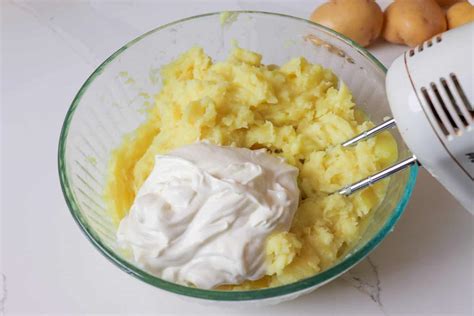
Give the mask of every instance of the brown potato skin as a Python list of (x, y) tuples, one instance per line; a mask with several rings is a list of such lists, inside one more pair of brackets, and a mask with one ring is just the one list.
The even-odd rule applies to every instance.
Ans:
[(404, 44), (412, 47), (422, 43), (437, 34), (446, 31), (447, 27), (446, 17), (442, 8), (433, 0), (396, 0), (387, 7), (384, 14), (385, 20), (383, 32), (383, 36), (387, 41), (398, 44)]
[(440, 6), (444, 7), (448, 7), (456, 3), (465, 1), (467, 0), (436, 0), (436, 1)]
[(312, 21), (318, 23), (334, 30), (348, 37), (363, 46), (367, 46), (377, 39), (381, 33), (383, 22), (383, 12), (374, 0), (333, 0), (323, 4), (314, 10), (310, 17)]
[(467, 2), (461, 2), (454, 5), (448, 9), (447, 14), (448, 28), (451, 29), (455, 28), (468, 23), (474, 21), (474, 6), (470, 4), (471, 3)]

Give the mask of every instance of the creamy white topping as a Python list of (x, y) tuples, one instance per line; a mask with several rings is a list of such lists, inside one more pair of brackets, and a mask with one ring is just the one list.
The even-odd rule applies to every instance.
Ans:
[(168, 281), (208, 289), (223, 284), (239, 284), (246, 280), (256, 280), (265, 275), (265, 240), (272, 232), (288, 230), (298, 205), (299, 193), (296, 180), (299, 170), (284, 163), (282, 159), (272, 157), (263, 150), (253, 151), (249, 149), (217, 146), (206, 143), (197, 143), (192, 145), (184, 146), (166, 155), (156, 155), (154, 169), (138, 192), (128, 215), (121, 221), (117, 234), (119, 243), (132, 249), (135, 261), (146, 270)]

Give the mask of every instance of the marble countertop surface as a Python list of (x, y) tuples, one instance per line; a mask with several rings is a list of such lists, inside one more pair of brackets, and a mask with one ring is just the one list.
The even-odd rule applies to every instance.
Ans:
[[(411, 200), (396, 228), (374, 252), (348, 273), (310, 294), (280, 305), (254, 308), (233, 309), (195, 304), (136, 280), (116, 268), (86, 240), (72, 219), (62, 195), (57, 174), (56, 158), (59, 133), (66, 112), (75, 94), (87, 77), (103, 60), (129, 40), (157, 26), (181, 18), (211, 11), (245, 9), (279, 12), (306, 18), (320, 0), (275, 1), (228, 0), (186, 1), (182, 0), (148, 1), (14, 1), (2, 0), (0, 4), (1, 18), (1, 36), (0, 189), (0, 259), (0, 315), (33, 314), (134, 314), (179, 315), (381, 315), (412, 314), (473, 315), (473, 241), (474, 218), (457, 203), (452, 196), (425, 171), (421, 171)], [(406, 48), (378, 42), (370, 49), (386, 66)], [(390, 1), (378, 1), (384, 8)]]

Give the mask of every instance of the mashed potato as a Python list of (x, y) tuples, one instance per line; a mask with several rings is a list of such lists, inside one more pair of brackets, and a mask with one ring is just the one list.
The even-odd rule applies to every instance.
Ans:
[(166, 153), (180, 146), (204, 140), (220, 145), (229, 145), (254, 149), (265, 148), (273, 155), (281, 157), (300, 170), (298, 181), (301, 192), (301, 200), (290, 231), (276, 233), (269, 237), (266, 248), (268, 267), (266, 276), (260, 280), (237, 285), (222, 286), (221, 289), (235, 289), (242, 290), (276, 286), (293, 282), (313, 275), (331, 266), (359, 239), (371, 210), (384, 198), (387, 182), (383, 181), (363, 191), (347, 197), (329, 193), (369, 175), (395, 161), (397, 157), (397, 146), (392, 136), (386, 132), (350, 148), (342, 148), (339, 144), (372, 126), (371, 122), (359, 118), (350, 91), (332, 72), (301, 57), (293, 59), (281, 67), (263, 65), (259, 54), (236, 47), (225, 62), (214, 62), (199, 48), (193, 48), (162, 69), (163, 88), (156, 96), (154, 106), (149, 109), (147, 119), (133, 134), (127, 136), (112, 157), (106, 195), (111, 215), (116, 223), (128, 212), (137, 191), (152, 170), (155, 155)]

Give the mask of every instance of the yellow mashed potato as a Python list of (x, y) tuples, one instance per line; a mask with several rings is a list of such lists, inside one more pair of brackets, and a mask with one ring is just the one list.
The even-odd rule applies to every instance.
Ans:
[(298, 181), (301, 192), (300, 204), (289, 232), (277, 232), (268, 238), (266, 249), (268, 275), (259, 280), (236, 285), (222, 286), (221, 289), (245, 290), (287, 284), (313, 275), (333, 265), (360, 237), (372, 209), (382, 200), (386, 190), (387, 182), (382, 182), (349, 197), (329, 193), (369, 175), (395, 161), (397, 157), (397, 146), (392, 136), (386, 132), (350, 148), (342, 148), (339, 144), (373, 125), (356, 111), (351, 92), (332, 72), (301, 57), (292, 59), (283, 66), (263, 65), (259, 54), (236, 47), (225, 62), (215, 62), (200, 48), (193, 48), (162, 69), (163, 88), (155, 97), (155, 102), (148, 112), (147, 120), (133, 133), (125, 138), (121, 146), (114, 152), (110, 165), (110, 175), (106, 191), (111, 216), (117, 224), (128, 211), (138, 190), (153, 168), (154, 155), (166, 153), (180, 146), (204, 140), (220, 145), (229, 145), (254, 149), (265, 148), (273, 155), (281, 157), (300, 170)]

